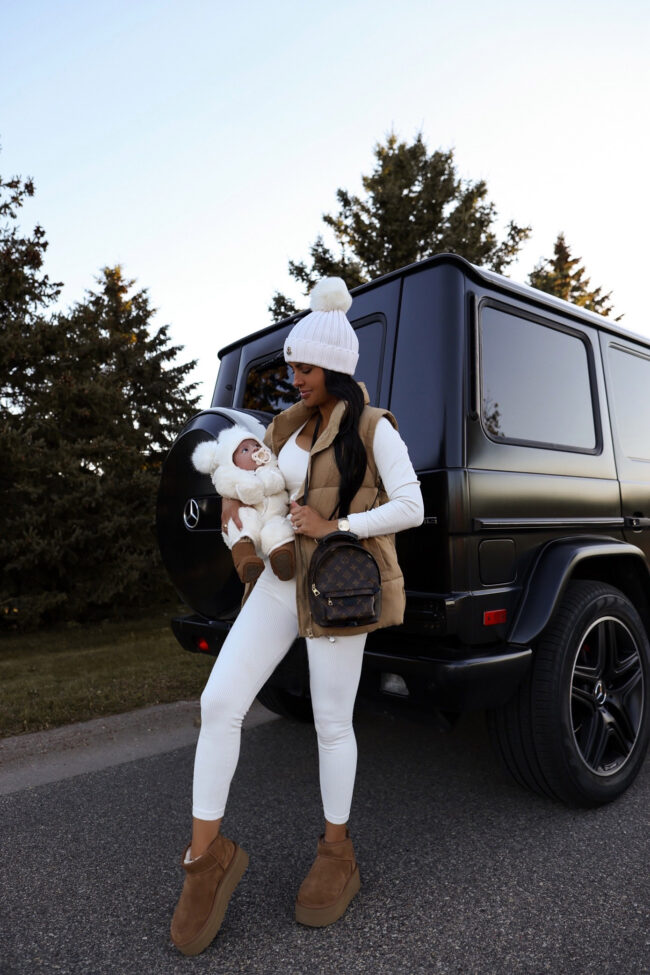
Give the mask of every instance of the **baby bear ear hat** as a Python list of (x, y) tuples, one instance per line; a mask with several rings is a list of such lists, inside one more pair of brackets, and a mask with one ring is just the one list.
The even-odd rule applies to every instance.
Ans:
[(338, 277), (322, 278), (315, 286), (310, 295), (311, 312), (294, 326), (284, 344), (284, 361), (314, 365), (353, 376), (356, 368), (359, 356), (359, 343), (356, 335), (346, 316), (353, 300), (343, 280)]
[(199, 443), (192, 453), (192, 462), (195, 468), (202, 473), (212, 476), (218, 467), (228, 464), (234, 466), (232, 460), (234, 452), (243, 440), (252, 439), (257, 441), (262, 447), (265, 433), (265, 427), (253, 417), (247, 417), (247, 422), (250, 421), (250, 425), (237, 424), (222, 431), (216, 440), (207, 440)]

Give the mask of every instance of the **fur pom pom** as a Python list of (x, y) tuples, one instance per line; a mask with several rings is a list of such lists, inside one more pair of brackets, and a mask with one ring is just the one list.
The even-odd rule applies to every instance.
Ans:
[(326, 277), (317, 282), (310, 295), (310, 307), (312, 311), (332, 311), (339, 310), (345, 313), (351, 306), (352, 300), (344, 281), (339, 277)]
[(198, 444), (192, 454), (192, 462), (195, 468), (202, 473), (211, 475), (218, 465), (218, 446), (216, 440), (207, 440)]

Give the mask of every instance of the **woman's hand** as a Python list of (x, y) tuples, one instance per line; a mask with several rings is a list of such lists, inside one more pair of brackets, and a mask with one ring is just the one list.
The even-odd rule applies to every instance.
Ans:
[(290, 515), (293, 528), (295, 533), (318, 539), (336, 530), (338, 526), (338, 522), (334, 521), (329, 521), (324, 518), (308, 505), (300, 505), (296, 502), (292, 500)]
[(227, 527), (231, 519), (232, 519), (239, 530), (243, 528), (239, 515), (239, 511), (242, 506), (242, 502), (236, 499), (222, 498), (221, 521), (222, 529), (227, 535)]

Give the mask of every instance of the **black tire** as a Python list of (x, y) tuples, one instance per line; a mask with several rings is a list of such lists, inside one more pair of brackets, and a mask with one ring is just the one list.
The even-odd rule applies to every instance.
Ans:
[(642, 765), (650, 737), (650, 647), (645, 628), (634, 606), (619, 590), (600, 582), (577, 580), (569, 584), (553, 617), (536, 646), (530, 675), (507, 705), (489, 714), (490, 731), (505, 765), (519, 783), (571, 805), (590, 807), (613, 801), (633, 783)]
[(257, 693), (257, 699), (266, 707), (273, 712), (289, 719), (305, 723), (313, 723), (313, 714), (311, 700), (308, 696), (293, 694), (284, 689), (266, 685)]
[(506, 705), (487, 712), (488, 729), (492, 743), (505, 769), (519, 785), (541, 795), (556, 798), (546, 780), (537, 758), (532, 731), (531, 698), (531, 679), (529, 674)]

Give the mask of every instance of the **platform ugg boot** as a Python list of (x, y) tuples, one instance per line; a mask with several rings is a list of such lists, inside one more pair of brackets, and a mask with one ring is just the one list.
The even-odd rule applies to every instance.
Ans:
[(335, 921), (342, 916), (349, 904), (360, 888), (360, 876), (349, 832), (347, 832), (346, 839), (338, 842), (326, 842), (323, 835), (319, 839), (316, 859), (298, 892), (295, 908), (295, 917), (298, 922), (310, 926), (325, 926)]
[(287, 581), (293, 578), (295, 574), (295, 541), (289, 541), (272, 550), (269, 555), (271, 567), (276, 577), (283, 581)]
[(205, 949), (215, 937), (221, 925), (230, 899), (248, 865), (248, 854), (232, 841), (218, 834), (204, 853), (196, 859), (186, 860), (190, 846), (186, 847), (183, 857), (182, 866), (186, 874), (184, 885), (171, 922), (171, 938), (175, 946), (185, 955), (196, 955)]
[(250, 539), (246, 538), (242, 538), (232, 546), (231, 553), (236, 570), (240, 580), (244, 583), (254, 583), (264, 569), (264, 562), (256, 553), (255, 547)]

